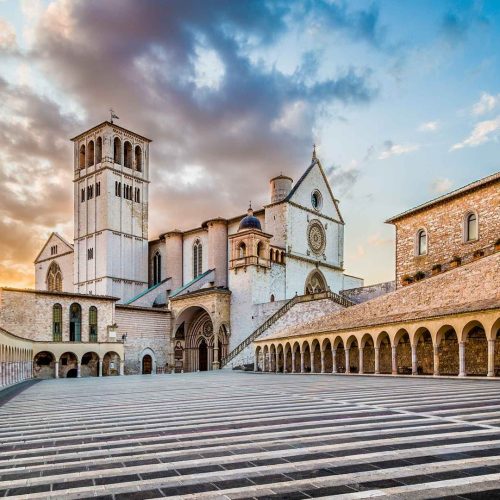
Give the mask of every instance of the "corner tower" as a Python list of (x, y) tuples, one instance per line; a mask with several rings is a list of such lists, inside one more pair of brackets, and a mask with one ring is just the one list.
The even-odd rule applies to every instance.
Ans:
[(149, 146), (150, 140), (113, 123), (107, 121), (73, 138), (74, 148), (74, 274), (75, 292), (119, 297), (122, 303), (148, 288), (148, 220)]

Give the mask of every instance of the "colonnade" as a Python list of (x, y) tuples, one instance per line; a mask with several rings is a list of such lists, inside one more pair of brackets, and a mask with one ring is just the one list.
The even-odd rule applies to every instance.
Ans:
[(334, 373), (430, 375), (454, 375), (462, 377), (473, 375), (493, 377), (500, 376), (500, 311), (493, 310), (447, 318), (431, 319), (426, 322), (383, 326), (367, 330), (299, 335), (289, 338), (262, 339), (255, 342), (255, 366), (257, 371), (292, 373)]
[(1, 388), (32, 378), (33, 373), (32, 366), (32, 360), (33, 352), (30, 347), (23, 347), (1, 343), (0, 344), (0, 388)]

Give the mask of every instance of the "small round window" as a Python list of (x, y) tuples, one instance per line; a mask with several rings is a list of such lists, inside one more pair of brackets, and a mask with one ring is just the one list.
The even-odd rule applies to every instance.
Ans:
[(315, 190), (311, 195), (311, 203), (314, 209), (317, 210), (321, 209), (322, 203), (322, 197), (321, 193), (317, 190)]

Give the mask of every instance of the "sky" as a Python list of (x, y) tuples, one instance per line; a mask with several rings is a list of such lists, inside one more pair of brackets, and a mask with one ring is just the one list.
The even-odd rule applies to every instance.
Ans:
[(120, 118), (119, 125), (153, 139), (150, 151), (150, 239), (172, 228), (188, 229), (214, 216), (230, 217), (245, 213), (249, 199), (257, 209), (269, 202), (269, 179), (282, 172), (297, 180), (310, 163), (313, 142), (345, 219), (345, 267), (348, 274), (364, 277), (366, 285), (394, 279), (394, 227), (383, 223), (387, 218), (500, 169), (500, 1), (397, 1), (283, 0), (168, 0), (0, 0), (0, 285), (32, 287), (34, 283), (33, 261), (52, 230), (73, 240), (73, 149), (69, 138), (109, 118), (110, 106)]

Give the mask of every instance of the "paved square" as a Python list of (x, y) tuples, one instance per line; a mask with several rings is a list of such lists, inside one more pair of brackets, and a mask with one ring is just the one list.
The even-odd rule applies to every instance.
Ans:
[(82, 498), (135, 499), (165, 497), (200, 498), (297, 498), (324, 497), (361, 498), (386, 495), (398, 498), (491, 498), (500, 496), (500, 384), (494, 381), (344, 376), (253, 374), (249, 373), (211, 372), (176, 375), (115, 377), (49, 380), (35, 383), (0, 407), (0, 496), (39, 498)]

